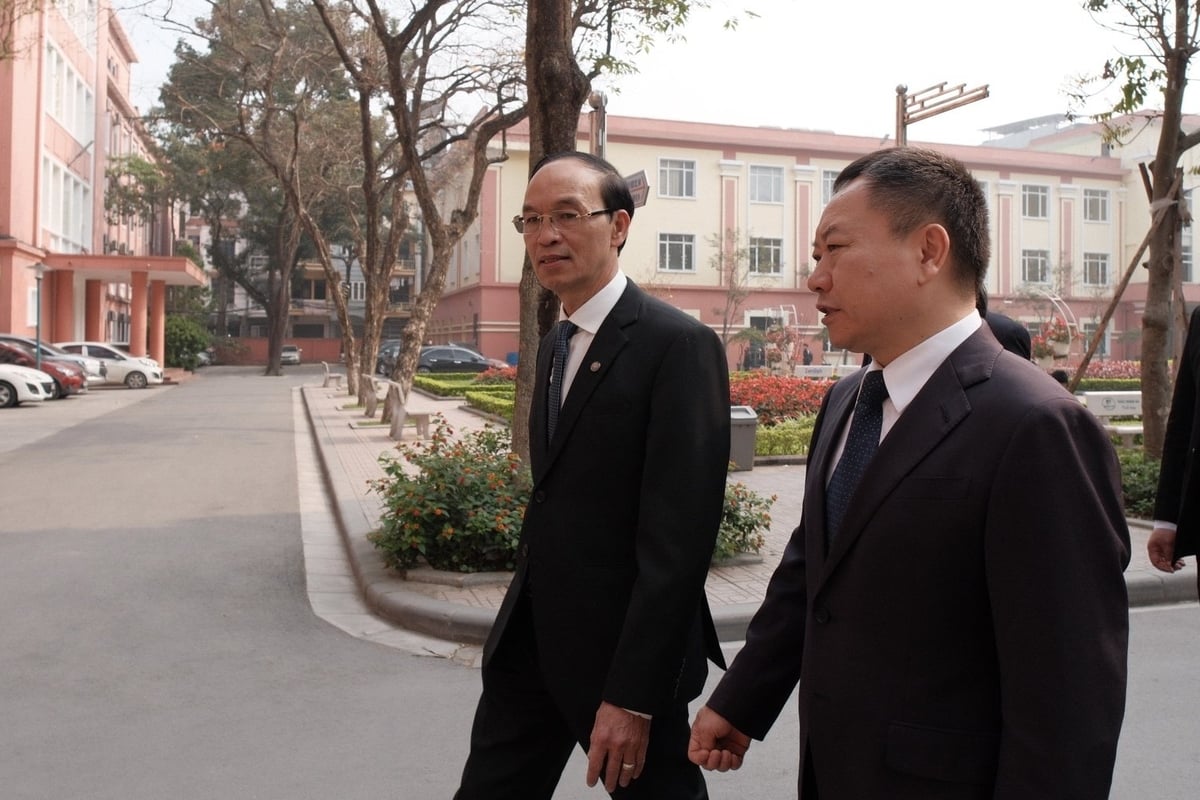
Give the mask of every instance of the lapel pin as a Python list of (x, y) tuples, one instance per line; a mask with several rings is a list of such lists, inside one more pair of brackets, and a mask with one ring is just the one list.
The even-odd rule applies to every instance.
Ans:
[(595, 361), (590, 364), (590, 371), (594, 373), (599, 371), (601, 367), (601, 362)]

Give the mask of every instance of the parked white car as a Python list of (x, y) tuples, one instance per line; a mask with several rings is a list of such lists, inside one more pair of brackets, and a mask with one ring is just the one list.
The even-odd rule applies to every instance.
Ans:
[(302, 348), (293, 344), (284, 344), (281, 349), (280, 361), (281, 365), (297, 365), (301, 363)]
[(134, 356), (110, 344), (85, 341), (81, 342), (56, 342), (55, 346), (70, 353), (82, 355), (99, 359), (107, 369), (107, 383), (121, 383), (130, 388), (144, 388), (148, 385), (163, 383), (163, 371), (157, 361), (151, 358)]
[(0, 364), (0, 408), (12, 407), (24, 402), (39, 402), (54, 396), (54, 379), (47, 373), (31, 368), (10, 364)]

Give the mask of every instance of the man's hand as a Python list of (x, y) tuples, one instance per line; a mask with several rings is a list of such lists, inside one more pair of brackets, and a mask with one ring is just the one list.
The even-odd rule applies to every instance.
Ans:
[(642, 774), (645, 764), (651, 720), (640, 717), (607, 702), (602, 702), (597, 710), (588, 753), (587, 785), (592, 788), (603, 775), (604, 788), (611, 794), (617, 786), (626, 787)]
[(1181, 559), (1172, 561), (1176, 536), (1176, 531), (1164, 528), (1155, 527), (1148, 540), (1147, 549), (1150, 562), (1156, 568), (1164, 572), (1172, 573), (1184, 568), (1185, 562)]
[(751, 741), (749, 737), (732, 726), (724, 717), (704, 705), (699, 711), (692, 726), (688, 752), (689, 760), (707, 770), (714, 770), (723, 772), (740, 768)]

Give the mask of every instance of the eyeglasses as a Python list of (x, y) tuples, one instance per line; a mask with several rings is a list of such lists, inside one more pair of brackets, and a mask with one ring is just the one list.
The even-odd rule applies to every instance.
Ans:
[(616, 209), (602, 209), (580, 214), (582, 213), (570, 211), (560, 211), (539, 215), (519, 215), (511, 219), (518, 233), (526, 235), (535, 235), (540, 231), (543, 223), (549, 223), (556, 231), (563, 232), (571, 230), (577, 227), (585, 220), (595, 215), (614, 213)]

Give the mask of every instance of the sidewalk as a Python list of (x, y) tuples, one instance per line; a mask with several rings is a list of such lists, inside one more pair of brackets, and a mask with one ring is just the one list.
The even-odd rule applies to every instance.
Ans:
[[(381, 455), (399, 456), (385, 426), (366, 418), (346, 392), (312, 385), (301, 389), (335, 516), (345, 542), (355, 579), (367, 604), (380, 616), (408, 629), (449, 641), (476, 644), (484, 641), (511, 575), (507, 573), (460, 575), (420, 569), (408, 571), (407, 579), (386, 568), (365, 535), (376, 527), (383, 507), (378, 496), (369, 490), (368, 481), (384, 476), (378, 460)], [(801, 512), (805, 466), (760, 464), (752, 470), (732, 473), (730, 478), (761, 494), (777, 496), (771, 512), (772, 524), (760, 556), (710, 570), (706, 589), (721, 640), (739, 641), (765, 593), (766, 586)], [(1186, 569), (1169, 576), (1152, 568), (1146, 555), (1147, 524), (1131, 521), (1131, 562), (1125, 573), (1132, 607), (1197, 601), (1196, 559), (1189, 559)], [(410, 411), (440, 414), (455, 431), (475, 430), (491, 423), (463, 407), (461, 399), (440, 400), (413, 392), (409, 405)], [(406, 430), (404, 441), (416, 441), (416, 430)], [(1053, 565), (1030, 565), (1047, 570)]]

